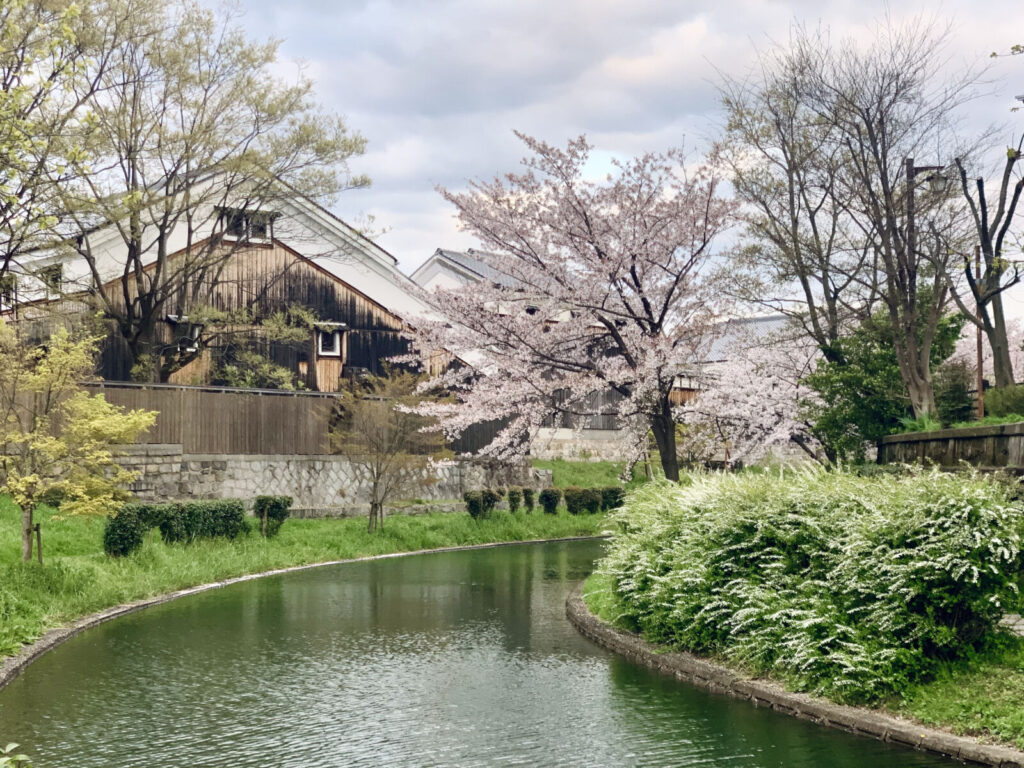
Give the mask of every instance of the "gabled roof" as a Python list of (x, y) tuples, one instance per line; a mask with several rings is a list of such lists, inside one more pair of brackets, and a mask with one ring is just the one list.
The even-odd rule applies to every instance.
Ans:
[(478, 257), (482, 254), (490, 255), (472, 248), (462, 252), (438, 248), (425, 262), (412, 273), (411, 279), (419, 284), (423, 274), (430, 265), (437, 263), (446, 268), (457, 272), (468, 280), (477, 281), (487, 281), (505, 287), (513, 288), (519, 286), (519, 281), (494, 269)]

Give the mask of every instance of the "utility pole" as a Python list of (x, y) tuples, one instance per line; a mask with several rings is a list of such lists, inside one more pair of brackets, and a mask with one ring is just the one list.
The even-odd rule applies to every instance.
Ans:
[[(976, 329), (977, 373), (977, 419), (981, 421), (984, 417), (983, 384), (983, 362), (982, 329), (979, 324)], [(980, 280), (980, 245), (975, 245), (975, 264), (976, 280)], [(976, 307), (977, 316), (981, 317), (981, 308), (979, 303)]]

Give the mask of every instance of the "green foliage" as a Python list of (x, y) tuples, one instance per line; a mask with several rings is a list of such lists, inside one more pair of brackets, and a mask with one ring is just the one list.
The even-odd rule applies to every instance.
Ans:
[(518, 510), (521, 504), (523, 496), (523, 488), (512, 486), (507, 489), (507, 495), (509, 510), (510, 513), (516, 513)]
[(148, 531), (152, 527), (145, 515), (140, 515), (140, 505), (132, 504), (126, 504), (114, 515), (107, 518), (103, 536), (103, 549), (108, 556), (115, 557), (122, 557), (130, 554), (140, 548)]
[(232, 539), (249, 532), (242, 501), (235, 499), (223, 499), (164, 504), (154, 511), (162, 537), (165, 542), (192, 542), (198, 539), (216, 538), (220, 537)]
[(234, 349), (215, 368), (211, 375), (211, 383), (225, 386), (241, 388), (258, 388), (288, 390), (301, 389), (305, 386), (290, 369), (275, 363), (260, 352), (250, 349)]
[(584, 510), (589, 514), (596, 514), (601, 511), (602, 503), (602, 492), (598, 489), (589, 488), (584, 490), (582, 494), (582, 502)]
[(908, 417), (904, 417), (900, 419), (901, 431), (907, 433), (936, 431), (945, 428), (946, 425), (927, 414), (919, 418), (915, 419)]
[(525, 487), (522, 490), (524, 506), (527, 513), (532, 513), (535, 507), (535, 496), (533, 488)]
[(494, 510), (498, 501), (501, 499), (501, 495), (498, 491), (491, 489), (485, 489), (481, 491), (481, 501), (483, 510), (483, 514), (485, 517), (489, 516)]
[(1005, 416), (1013, 414), (1024, 414), (1024, 385), (1015, 385), (1011, 387), (995, 388), (989, 389), (984, 392), (985, 413), (993, 416)]
[(973, 371), (964, 360), (948, 360), (937, 368), (933, 383), (938, 420), (945, 426), (969, 420), (976, 410), (970, 392), (973, 387)]
[[(535, 460), (531, 464), (536, 469), (552, 470), (552, 485), (557, 488), (563, 488), (568, 486), (589, 487), (600, 487), (614, 485), (622, 485), (621, 477), (627, 466), (622, 462), (599, 461), (573, 461), (561, 459), (549, 460)], [(641, 468), (634, 466), (627, 487), (634, 487), (647, 481)]]
[(573, 515), (581, 514), (584, 510), (583, 488), (574, 486), (570, 486), (563, 489), (563, 496), (566, 508), (569, 513)]
[(290, 514), (290, 510), (293, 500), (291, 496), (282, 496), (262, 495), (255, 498), (253, 511), (260, 524), (259, 528), (262, 535), (267, 538), (277, 535), (281, 527)]
[(481, 491), (468, 491), (463, 493), (463, 499), (465, 503), (468, 514), (474, 519), (479, 519), (484, 517), (484, 511), (482, 493)]
[(540, 491), (539, 496), (539, 502), (545, 514), (551, 515), (556, 514), (558, 506), (561, 500), (562, 492), (557, 488), (548, 488)]
[(789, 473), (783, 482), (771, 474), (695, 476), (690, 485), (653, 484), (637, 491), (613, 518), (621, 525), (599, 570), (611, 578), (626, 615), (651, 640), (726, 659), (758, 672), (785, 678), (795, 687), (849, 702), (875, 702), (933, 676), (942, 664), (972, 658), (991, 642), (1003, 611), (1018, 606), (1024, 507), (1012, 499), (1005, 485), (979, 476), (924, 472), (861, 479), (845, 472), (805, 471)]
[[(866, 442), (875, 442), (899, 429), (901, 419), (913, 417), (908, 396), (896, 359), (891, 324), (885, 316), (876, 315), (835, 344), (842, 361), (821, 360), (813, 372), (803, 382), (817, 393), (817, 397), (804, 403), (804, 416), (813, 424), (812, 431), (825, 448), (830, 457), (839, 460), (864, 461)], [(939, 322), (931, 352), (931, 363), (935, 367), (951, 355), (963, 324), (963, 317), (949, 316)]]
[(30, 759), (26, 754), (18, 752), (19, 745), (16, 743), (9, 743), (4, 747), (0, 749), (0, 768), (31, 768)]
[(601, 508), (605, 511), (609, 511), (621, 507), (625, 500), (625, 490), (619, 486), (607, 486), (600, 489), (601, 497)]

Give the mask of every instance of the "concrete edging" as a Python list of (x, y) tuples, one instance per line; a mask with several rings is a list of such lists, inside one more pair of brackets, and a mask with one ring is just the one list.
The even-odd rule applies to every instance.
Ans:
[(805, 694), (790, 692), (778, 685), (764, 680), (748, 678), (730, 669), (684, 652), (672, 652), (649, 643), (635, 634), (615, 628), (592, 614), (582, 598), (582, 584), (571, 592), (566, 601), (566, 614), (569, 621), (581, 634), (599, 645), (644, 665), (717, 694), (725, 694), (751, 702), (755, 707), (762, 707), (852, 733), (939, 754), (966, 762), (1002, 768), (1024, 768), (1024, 752), (1007, 747), (983, 744), (966, 737), (958, 736), (886, 714), (837, 704)]
[(83, 631), (116, 618), (184, 597), (250, 580), (329, 566), (421, 555), (492, 548), (517, 545), (603, 539), (606, 535), (585, 536), (488, 543), (392, 553), (293, 566), (240, 576), (183, 589), (105, 609), (83, 617), (67, 625), (47, 631), (31, 644), (26, 645), (14, 655), (0, 661), (0, 692), (15, 679), (34, 661), (49, 651)]

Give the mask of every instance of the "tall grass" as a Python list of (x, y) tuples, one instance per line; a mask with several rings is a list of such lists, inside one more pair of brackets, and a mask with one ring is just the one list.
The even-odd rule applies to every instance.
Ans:
[(141, 549), (126, 558), (112, 559), (102, 553), (103, 520), (83, 518), (54, 519), (50, 511), (41, 510), (45, 565), (20, 563), (19, 516), (10, 501), (0, 498), (0, 658), (11, 654), (49, 629), (103, 608), (199, 584), (282, 567), (371, 555), (455, 546), (599, 534), (606, 523), (603, 516), (585, 516), (493, 513), (489, 519), (475, 521), (462, 514), (388, 517), (381, 533), (367, 533), (365, 519), (290, 519), (273, 540), (252, 534), (235, 540), (207, 540), (186, 544), (163, 544), (157, 531), (151, 531)]

